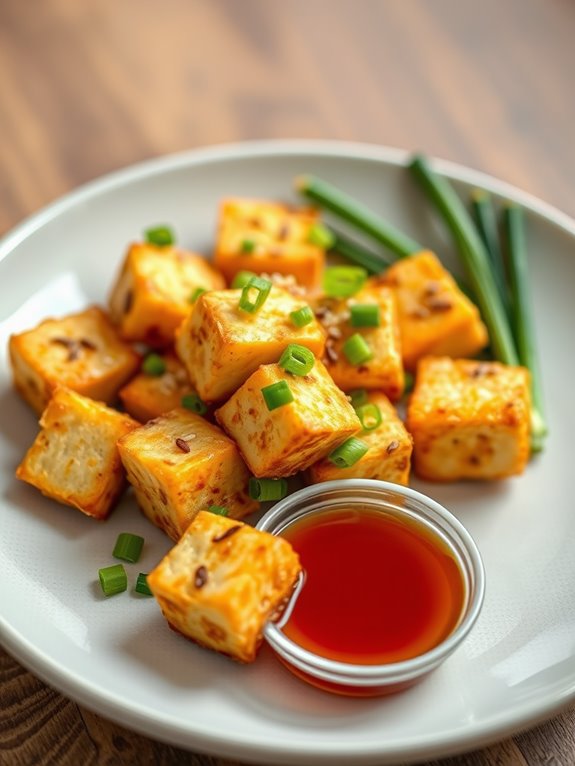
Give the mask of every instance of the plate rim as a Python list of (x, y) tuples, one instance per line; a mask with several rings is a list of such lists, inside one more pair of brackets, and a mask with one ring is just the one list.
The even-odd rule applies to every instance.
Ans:
[[(327, 749), (325, 743), (315, 747), (310, 742), (301, 747), (292, 740), (289, 747), (273, 748), (268, 741), (236, 732), (222, 739), (222, 731), (193, 731), (171, 723), (168, 716), (157, 711), (152, 717), (149, 710), (134, 702), (128, 709), (110, 694), (81, 679), (33, 647), (31, 642), (12, 628), (0, 613), (0, 642), (11, 655), (44, 681), (80, 704), (108, 718), (114, 717), (124, 725), (143, 734), (176, 745), (226, 757), (242, 757), (259, 763), (273, 758), (276, 763), (293, 763), (305, 757), (312, 763), (341, 763), (352, 756), (358, 764), (391, 763), (401, 758), (404, 762), (450, 755), (485, 745), (530, 727), (556, 714), (575, 699), (575, 684), (541, 704), (525, 703), (515, 707), (513, 715), (484, 722), (469, 735), (462, 729), (447, 736), (432, 737), (382, 751), (381, 743), (358, 749), (357, 742), (347, 751), (344, 742), (335, 740)], [(120, 187), (166, 173), (224, 160), (303, 155), (366, 160), (402, 167), (413, 153), (408, 150), (368, 143), (314, 139), (265, 139), (208, 146), (152, 158), (105, 174), (70, 191), (27, 217), (0, 238), (0, 262), (36, 231), (73, 208)], [(517, 203), (575, 237), (575, 219), (537, 197), (489, 174), (446, 160), (430, 158), (436, 170), (452, 179), (479, 186)]]

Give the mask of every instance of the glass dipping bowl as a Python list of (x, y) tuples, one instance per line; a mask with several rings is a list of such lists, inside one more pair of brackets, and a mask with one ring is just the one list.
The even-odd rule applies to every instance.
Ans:
[(432, 649), (407, 660), (385, 664), (352, 664), (323, 657), (297, 644), (282, 631), (282, 627), (288, 620), (301, 586), (302, 579), (281, 618), (275, 622), (269, 621), (264, 628), (264, 638), (282, 662), (297, 676), (315, 686), (334, 693), (351, 696), (374, 696), (388, 694), (402, 690), (414, 684), (440, 665), (465, 639), (478, 617), (484, 597), (485, 583), (484, 567), (477, 546), (463, 525), (445, 508), (430, 498), (412, 489), (381, 481), (361, 479), (347, 479), (316, 484), (295, 492), (276, 504), (258, 521), (257, 528), (278, 536), (289, 526), (309, 515), (340, 509), (379, 511), (426, 527), (428, 536), (437, 539), (442, 548), (447, 548), (460, 570), (464, 588), (464, 595), (460, 616), (452, 632)]

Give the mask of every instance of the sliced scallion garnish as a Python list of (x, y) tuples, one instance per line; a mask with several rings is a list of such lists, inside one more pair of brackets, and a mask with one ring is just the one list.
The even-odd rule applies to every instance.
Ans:
[(269, 411), (279, 408), (292, 402), (294, 398), (288, 384), (285, 380), (280, 380), (280, 381), (264, 387), (261, 390), (262, 395)]
[(165, 225), (151, 227), (144, 232), (147, 243), (159, 247), (174, 245), (175, 241), (175, 237), (171, 228)]
[(356, 413), (362, 425), (363, 430), (367, 432), (374, 430), (382, 424), (382, 417), (380, 409), (374, 402), (368, 402), (356, 408)]
[(363, 457), (369, 449), (369, 445), (363, 441), (355, 437), (351, 437), (334, 450), (328, 456), (328, 460), (338, 467), (343, 468), (351, 467)]
[(304, 376), (308, 374), (314, 366), (315, 358), (312, 352), (307, 348), (298, 344), (289, 344), (282, 354), (279, 360), (278, 365), (293, 375)]
[(255, 250), (256, 244), (254, 240), (246, 238), (246, 239), (242, 240), (240, 247), (241, 252), (247, 254), (251, 254)]
[(228, 516), (228, 511), (226, 507), (218, 505), (210, 505), (207, 509), (208, 511), (217, 515), (226, 516)]
[(195, 303), (198, 298), (204, 293), (208, 291), (206, 289), (201, 287), (197, 287), (191, 294), (189, 298), (189, 302), (191, 303)]
[(286, 496), (288, 487), (287, 481), (283, 478), (279, 479), (259, 478), (251, 477), (249, 481), (249, 494), (251, 498), (262, 502), (267, 501), (279, 500)]
[(366, 389), (355, 389), (349, 392), (348, 393), (352, 406), (356, 409), (362, 405), (368, 403), (368, 395)]
[(271, 281), (258, 276), (254, 276), (243, 286), (238, 307), (243, 311), (252, 314), (257, 312), (264, 304), (270, 292), (272, 285)]
[(163, 358), (159, 355), (155, 353), (149, 353), (142, 362), (142, 371), (148, 375), (157, 377), (163, 375), (166, 371), (167, 367)]
[(312, 309), (307, 305), (289, 313), (290, 318), (295, 326), (299, 328), (303, 327), (313, 321), (314, 315)]
[(102, 590), (107, 597), (127, 590), (127, 574), (122, 564), (117, 564), (100, 569), (98, 573)]
[(354, 304), (350, 306), (350, 323), (352, 327), (376, 327), (380, 326), (380, 307), (376, 304)]
[(154, 596), (148, 584), (147, 579), (147, 573), (139, 573), (137, 579), (135, 587), (135, 591), (143, 595), (150, 596)]
[(251, 278), (257, 276), (254, 272), (249, 271), (245, 270), (241, 270), (235, 275), (231, 284), (231, 289), (241, 289), (249, 282)]
[(144, 543), (144, 538), (140, 536), (130, 533), (120, 533), (113, 550), (113, 557), (121, 559), (133, 563), (138, 562)]
[(342, 350), (349, 363), (354, 366), (359, 366), (372, 359), (373, 357), (373, 353), (369, 345), (363, 336), (358, 333), (356, 333), (346, 340), (346, 341), (343, 345)]
[(326, 250), (331, 249), (335, 241), (335, 238), (331, 231), (326, 226), (321, 223), (315, 223), (310, 229), (308, 235), (308, 242)]
[(358, 292), (363, 286), (367, 278), (367, 272), (364, 268), (357, 266), (333, 266), (327, 268), (324, 273), (323, 282), (323, 288), (324, 292), (328, 297), (339, 298), (346, 298), (351, 296)]
[(181, 400), (181, 405), (185, 408), (199, 415), (204, 415), (208, 410), (207, 406), (196, 392), (191, 392), (184, 395)]

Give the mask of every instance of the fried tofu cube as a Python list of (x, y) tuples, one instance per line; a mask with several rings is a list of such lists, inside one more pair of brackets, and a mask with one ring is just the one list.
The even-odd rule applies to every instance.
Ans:
[(393, 288), (396, 294), (401, 335), (401, 342), (404, 367), (414, 372), (418, 359), (428, 355), (459, 357), (472, 357), (488, 344), (488, 334), (476, 307), (459, 288), (451, 275), (442, 265), (435, 255), (427, 250), (397, 261), (380, 277), (375, 279)]
[(138, 374), (125, 386), (119, 392), (119, 397), (128, 413), (137, 420), (144, 423), (181, 405), (183, 397), (193, 390), (186, 370), (183, 364), (172, 351), (161, 355), (166, 367), (165, 372), (159, 375), (152, 375), (142, 371)]
[(64, 388), (57, 388), (40, 420), (41, 430), (15, 473), (18, 478), (34, 486), (47, 496), (61, 503), (77, 508), (85, 514), (98, 519), (106, 519), (125, 486), (125, 475), (116, 444), (118, 440), (139, 425), (131, 418), (91, 399)]
[(317, 287), (320, 283), (325, 263), (325, 250), (311, 241), (310, 234), (319, 221), (318, 212), (311, 208), (294, 209), (280, 203), (247, 199), (227, 199), (221, 203), (214, 262), (230, 283), (239, 271), (246, 270), (258, 273), (293, 275), (299, 284), (311, 288)]
[(120, 455), (139, 505), (147, 517), (174, 540), (178, 539), (199, 511), (214, 506), (224, 506), (230, 518), (240, 518), (258, 509), (259, 504), (248, 495), (249, 473), (235, 444), (218, 427), (207, 422), (204, 418), (183, 408), (176, 408), (136, 429), (118, 442)]
[[(313, 369), (305, 376), (291, 375), (275, 364), (261, 366), (215, 414), (217, 420), (238, 445), (249, 468), (256, 477), (278, 477), (289, 476), (308, 467), (360, 429), (361, 425), (348, 399), (335, 384), (321, 361), (316, 359)], [(294, 400), (269, 411), (261, 389), (282, 381), (288, 385)]]
[(293, 591), (301, 570), (298, 556), (287, 541), (239, 522), (201, 510), (175, 546), (148, 576), (147, 581), (170, 626), (197, 644), (224, 654), (240, 662), (252, 662), (261, 643), (264, 624), (282, 611)]
[(340, 468), (325, 458), (315, 463), (308, 469), (307, 476), (310, 483), (315, 483), (350, 478), (360, 478), (381, 480), (407, 486), (409, 481), (411, 458), (413, 445), (411, 437), (394, 407), (386, 396), (382, 392), (369, 391), (366, 403), (377, 406), (381, 415), (381, 424), (372, 430), (365, 430), (355, 435), (369, 446), (369, 450), (354, 464), (347, 468)]
[(315, 356), (321, 356), (325, 343), (325, 334), (316, 319), (302, 327), (297, 327), (290, 318), (290, 313), (306, 305), (304, 301), (277, 287), (272, 287), (266, 301), (257, 312), (251, 314), (239, 309), (239, 303), (242, 291), (238, 289), (209, 292), (199, 297), (192, 313), (177, 332), (176, 351), (186, 366), (193, 386), (203, 400), (209, 402), (220, 401), (230, 396), (260, 365), (275, 362), (290, 343), (295, 343), (309, 348)]
[(173, 345), (176, 330), (192, 309), (194, 293), (197, 289), (216, 290), (226, 286), (222, 276), (200, 255), (169, 246), (156, 246), (149, 244), (137, 243), (130, 246), (109, 300), (110, 313), (124, 340), (144, 342), (153, 347), (161, 348)]
[(114, 327), (103, 310), (93, 306), (80, 313), (58, 318), (46, 319), (33, 329), (11, 336), (9, 343), (9, 352), (15, 388), (39, 415), (43, 412), (56, 386), (65, 387), (96, 400), (111, 403), (116, 399), (119, 388), (136, 372), (140, 363), (140, 356), (119, 338)]
[(414, 469), (421, 478), (433, 481), (452, 481), (460, 479), (499, 479), (523, 472), (530, 455), (530, 383), (528, 370), (518, 366), (508, 366), (495, 362), (480, 362), (472, 360), (454, 360), (448, 357), (427, 357), (418, 363), (415, 387), (408, 406), (406, 425), (414, 440)]
[[(316, 304), (316, 313), (327, 334), (327, 339), (324, 360), (327, 368), (336, 383), (342, 390), (347, 391), (358, 388), (363, 388), (383, 391), (391, 400), (396, 401), (401, 397), (404, 389), (404, 376), (400, 338), (399, 323), (394, 293), (390, 288), (374, 283), (367, 283), (365, 287), (351, 298), (339, 300), (328, 298), (319, 298)], [(379, 326), (357, 327), (352, 326), (351, 310), (353, 305), (375, 305), (379, 307)], [(346, 355), (345, 345), (354, 334), (358, 334), (366, 341), (373, 358), (359, 364), (353, 364)]]

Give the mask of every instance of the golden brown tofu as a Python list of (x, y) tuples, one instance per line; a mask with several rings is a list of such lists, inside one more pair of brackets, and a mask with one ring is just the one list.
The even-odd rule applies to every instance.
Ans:
[(299, 284), (311, 288), (319, 286), (325, 263), (325, 250), (310, 240), (310, 231), (319, 221), (318, 213), (310, 208), (293, 209), (284, 204), (250, 199), (227, 199), (221, 203), (214, 261), (215, 265), (225, 276), (229, 285), (238, 271), (247, 270), (258, 274), (275, 273), (294, 276)]
[[(390, 288), (372, 283), (350, 298), (341, 301), (323, 297), (317, 301), (315, 309), (318, 317), (326, 330), (327, 338), (324, 361), (329, 372), (338, 386), (345, 391), (360, 388), (379, 390), (384, 392), (393, 402), (400, 398), (404, 389), (404, 375), (401, 349), (399, 324), (394, 294)], [(379, 326), (357, 327), (352, 326), (351, 310), (353, 305), (375, 305), (379, 307)], [(359, 334), (368, 345), (373, 358), (359, 364), (353, 364), (346, 355), (345, 345), (354, 334)]]
[(48, 318), (32, 329), (16, 335), (12, 335), (9, 342), (9, 351), (15, 388), (38, 414), (42, 413), (57, 385), (66, 387), (88, 397), (108, 403), (115, 401), (119, 389), (138, 369), (141, 357), (120, 339), (106, 314), (99, 307), (91, 307), (82, 312), (59, 318)]
[[(281, 477), (291, 475), (308, 467), (360, 429), (361, 425), (348, 399), (334, 383), (321, 361), (316, 360), (313, 369), (305, 376), (291, 375), (275, 364), (261, 366), (215, 414), (217, 420), (238, 445), (249, 468), (256, 477)], [(294, 401), (269, 411), (261, 389), (284, 380), (291, 392)]]
[(301, 569), (298, 556), (287, 541), (239, 522), (201, 510), (176, 545), (148, 576), (148, 583), (171, 627), (198, 644), (225, 654), (240, 662), (252, 662), (261, 643), (264, 624), (281, 612), (292, 593)]
[(118, 446), (122, 460), (140, 506), (147, 517), (174, 540), (178, 539), (199, 511), (214, 506), (225, 507), (230, 518), (240, 518), (256, 510), (260, 505), (248, 495), (249, 473), (236, 446), (218, 427), (207, 422), (200, 416), (185, 409), (177, 408), (138, 428), (119, 441)]
[(412, 439), (395, 409), (387, 397), (381, 392), (369, 391), (367, 399), (369, 403), (378, 406), (381, 415), (382, 423), (372, 430), (357, 432), (356, 437), (365, 442), (370, 449), (352, 466), (345, 468), (338, 467), (326, 458), (314, 463), (308, 470), (307, 475), (310, 483), (314, 483), (349, 478), (375, 479), (403, 485), (408, 485), (413, 444)]
[(454, 360), (448, 357), (427, 357), (418, 363), (415, 387), (408, 406), (406, 425), (414, 440), (414, 469), (421, 478), (433, 481), (451, 481), (461, 479), (499, 479), (523, 472), (530, 455), (530, 407), (529, 374), (525, 368), (505, 365), (495, 362), (480, 362), (472, 360)]
[(192, 390), (187, 372), (181, 361), (173, 353), (169, 352), (162, 356), (166, 366), (165, 372), (159, 375), (150, 375), (145, 372), (141, 372), (119, 391), (119, 396), (127, 412), (138, 421), (144, 423), (181, 405), (183, 397)]
[(47, 496), (67, 505), (75, 507), (87, 515), (99, 519), (107, 517), (125, 486), (125, 477), (116, 444), (121, 437), (138, 427), (137, 423), (127, 416), (109, 408), (105, 405), (64, 388), (57, 388), (40, 420), (41, 430), (15, 473), (18, 478), (34, 486)]
[(120, 273), (111, 293), (109, 302), (112, 319), (119, 329), (120, 334), (125, 340), (144, 342), (151, 346), (161, 348), (173, 345), (176, 330), (192, 309), (192, 300), (197, 289), (216, 290), (225, 287), (225, 280), (202, 256), (169, 246), (160, 247), (148, 244), (136, 243), (129, 248)]
[(302, 327), (297, 327), (290, 318), (290, 313), (306, 305), (304, 301), (277, 287), (272, 287), (266, 301), (256, 313), (250, 314), (238, 308), (242, 290), (216, 291), (204, 294), (197, 301), (193, 312), (178, 331), (176, 349), (179, 356), (186, 366), (192, 384), (202, 399), (207, 402), (220, 401), (230, 396), (260, 365), (277, 361), (287, 346), (292, 342), (309, 348), (315, 356), (322, 356), (326, 336), (316, 320)]
[(396, 261), (381, 277), (374, 278), (374, 282), (380, 282), (393, 288), (396, 294), (400, 324), (403, 361), (406, 369), (414, 371), (419, 358), (429, 355), (460, 357), (472, 357), (488, 344), (488, 334), (476, 307), (459, 288), (453, 278), (433, 253), (425, 251)]

